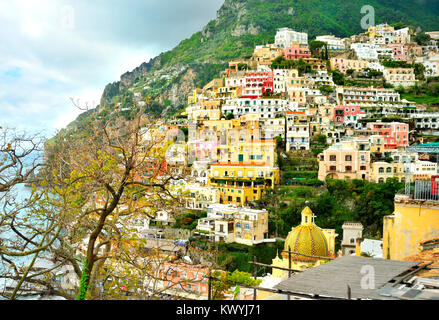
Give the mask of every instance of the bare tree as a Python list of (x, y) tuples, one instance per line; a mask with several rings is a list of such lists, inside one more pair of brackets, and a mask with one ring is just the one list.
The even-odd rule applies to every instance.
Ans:
[[(155, 218), (155, 212), (159, 209), (166, 209), (173, 213), (180, 205), (181, 195), (173, 190), (172, 181), (183, 178), (181, 170), (177, 170), (168, 164), (166, 157), (166, 149), (174, 142), (166, 140), (166, 135), (160, 133), (158, 124), (147, 120), (140, 111), (132, 120), (113, 116), (112, 121), (106, 121), (104, 115), (98, 114), (78, 132), (59, 134), (54, 142), (46, 148), (46, 166), (44, 170), (44, 186), (52, 196), (50, 206), (64, 218), (65, 232), (62, 237), (58, 237), (59, 245), (54, 251), (59, 258), (70, 261), (77, 275), (81, 278), (80, 289), (77, 299), (85, 299), (88, 292), (97, 292), (90, 285), (96, 286), (96, 278), (107, 259), (115, 259), (115, 245), (121, 246), (125, 241), (131, 240), (131, 234), (126, 224), (128, 218), (134, 217)], [(83, 251), (82, 267), (78, 259), (81, 255)]]
[[(21, 293), (23, 282), (28, 281), (36, 283), (43, 282), (31, 269), (42, 252), (48, 250), (54, 243), (61, 229), (60, 219), (53, 216), (53, 211), (47, 211), (41, 206), (45, 198), (44, 194), (37, 191), (35, 187), (25, 192), (21, 187), (25, 184), (29, 185), (34, 182), (36, 172), (41, 165), (41, 152), (43, 147), (44, 139), (40, 134), (31, 135), (20, 132), (14, 129), (0, 128), (0, 256), (1, 260), (0, 269), (0, 276), (3, 286), (3, 295), (13, 300)], [(7, 290), (9, 286), (11, 293)], [(23, 196), (28, 193), (27, 197)]]

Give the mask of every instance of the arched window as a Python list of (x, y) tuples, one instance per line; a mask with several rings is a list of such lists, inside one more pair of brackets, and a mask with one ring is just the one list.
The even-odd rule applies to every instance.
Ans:
[(380, 167), (379, 169), (379, 173), (384, 173), (384, 168)]

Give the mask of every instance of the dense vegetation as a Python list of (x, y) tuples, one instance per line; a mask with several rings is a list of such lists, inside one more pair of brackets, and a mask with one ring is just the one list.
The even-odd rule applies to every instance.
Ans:
[(270, 213), (269, 222), (269, 233), (285, 238), (293, 227), (297, 226), (300, 222), (301, 217), (300, 213), (303, 209), (306, 201), (310, 201), (309, 205), (317, 217), (315, 221), (320, 228), (333, 228), (340, 236), (336, 240), (338, 244), (341, 240), (342, 226), (345, 221), (360, 221), (365, 228), (364, 235), (368, 237), (381, 237), (384, 216), (392, 214), (394, 209), (394, 197), (405, 185), (390, 178), (386, 183), (378, 184), (361, 180), (346, 181), (342, 180), (327, 180), (324, 187), (292, 186), (279, 186), (269, 193), (260, 201), (259, 205), (268, 209)]

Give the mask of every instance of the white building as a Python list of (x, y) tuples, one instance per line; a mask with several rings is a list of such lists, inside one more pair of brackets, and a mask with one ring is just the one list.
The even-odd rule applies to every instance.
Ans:
[(259, 99), (240, 98), (236, 99), (227, 100), (222, 107), (222, 114), (232, 113), (235, 117), (235, 119), (239, 117), (248, 113), (258, 113), (260, 118), (268, 119), (269, 118), (275, 118), (277, 114), (281, 114), (297, 106), (295, 103), (285, 99)]
[(285, 139), (285, 124), (286, 122), (284, 117), (280, 117), (282, 118), (277, 118), (261, 119), (260, 121), (261, 135), (263, 139), (271, 140), (278, 136), (280, 136), (284, 141)]
[(328, 49), (333, 50), (343, 50), (345, 49), (345, 45), (343, 40), (332, 35), (323, 35), (325, 36), (320, 36), (316, 37), (317, 42), (318, 41), (321, 41), (327, 43), (328, 47)]
[(392, 58), (393, 56), (393, 49), (385, 47), (380, 47), (379, 45), (367, 43), (355, 43), (351, 44), (351, 49), (352, 49), (356, 52), (358, 59), (363, 60), (378, 60), (380, 56), (381, 57), (385, 57)]
[(308, 44), (308, 35), (307, 33), (303, 33), (297, 32), (289, 28), (282, 28), (277, 31), (275, 38), (275, 45), (278, 47), (286, 48), (287, 47), (291, 47), (291, 43), (294, 42), (298, 42), (301, 44), (299, 45), (307, 46)]
[(392, 89), (379, 88), (369, 87), (349, 87), (337, 86), (337, 104), (345, 106), (374, 106), (380, 102), (400, 102), (400, 94)]
[(355, 254), (355, 251), (357, 238), (362, 238), (363, 226), (360, 222), (355, 222), (345, 221), (342, 226), (343, 232), (343, 237), (341, 245), (342, 251), (342, 255), (348, 255)]
[(418, 62), (423, 64), (425, 68), (425, 72), (424, 73), (426, 77), (438, 77), (439, 75), (439, 54), (436, 54), (436, 55), (428, 57), (429, 58), (422, 58), (417, 61)]
[(286, 116), (287, 120), (286, 131), (286, 151), (297, 150), (310, 150), (310, 136), (309, 123), (305, 114), (300, 112), (287, 112)]
[(286, 83), (288, 75), (288, 70), (286, 69), (275, 69), (273, 72), (273, 76), (274, 90), (273, 88), (274, 93), (283, 93), (287, 91), (287, 87)]

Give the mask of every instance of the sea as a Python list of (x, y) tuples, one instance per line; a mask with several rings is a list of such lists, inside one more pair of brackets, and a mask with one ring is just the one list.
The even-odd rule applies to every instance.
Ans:
[[(9, 196), (18, 204), (22, 203), (31, 196), (31, 187), (24, 184), (20, 184), (13, 187), (9, 193)], [(10, 258), (18, 268), (27, 266), (31, 262), (33, 255), (29, 256), (23, 257), (18, 257)], [(34, 295), (32, 296), (26, 296), (20, 297), (16, 300), (54, 300), (63, 299), (65, 298), (53, 296), (44, 296)], [(9, 229), (4, 228), (3, 230), (0, 226), (0, 239), (11, 239), (11, 237), (14, 237), (14, 233)], [(5, 262), (0, 255), (0, 275), (4, 273), (9, 268), (9, 264)], [(0, 278), (0, 292), (2, 292), (5, 286), (10, 280)], [(0, 201), (0, 214), (4, 214), (4, 202)], [(0, 300), (5, 300), (5, 299), (0, 296)]]

